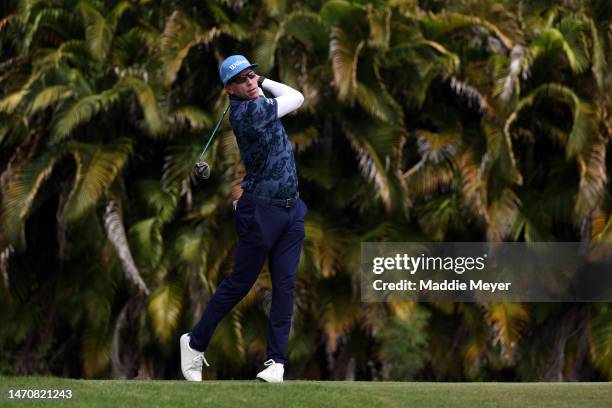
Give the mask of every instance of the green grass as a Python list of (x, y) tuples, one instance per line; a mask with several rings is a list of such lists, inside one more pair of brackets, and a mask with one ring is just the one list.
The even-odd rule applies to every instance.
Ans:
[[(200, 383), (190, 383), (183, 381), (106, 381), (75, 380), (45, 377), (1, 377), (0, 382), (0, 407), (20, 406), (53, 407), (59, 406), (129, 408), (168, 406), (227, 407), (235, 408), (244, 406), (261, 407), (466, 407), (518, 407), (522, 408), (539, 407), (612, 407), (612, 383), (432, 383), (288, 381), (282, 384), (267, 384), (254, 381), (207, 381)], [(15, 402), (7, 400), (8, 388), (33, 389), (72, 389), (74, 400), (66, 401), (41, 400), (32, 402)]]

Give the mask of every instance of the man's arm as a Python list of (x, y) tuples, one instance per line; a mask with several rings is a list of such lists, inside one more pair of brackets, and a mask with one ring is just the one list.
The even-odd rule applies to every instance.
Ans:
[(274, 95), (277, 102), (277, 117), (280, 118), (288, 113), (297, 109), (302, 105), (304, 98), (300, 92), (284, 84), (265, 78), (262, 83), (262, 88)]

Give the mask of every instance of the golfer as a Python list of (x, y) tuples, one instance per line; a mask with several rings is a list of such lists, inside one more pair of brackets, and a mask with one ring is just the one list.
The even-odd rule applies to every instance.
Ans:
[[(298, 180), (292, 147), (280, 118), (300, 107), (304, 99), (301, 93), (290, 87), (256, 74), (253, 69), (258, 64), (251, 64), (243, 55), (232, 55), (224, 60), (220, 67), (219, 75), (230, 100), (230, 122), (236, 137), (246, 174), (241, 185), (243, 192), (239, 200), (233, 204), (236, 230), (238, 237), (233, 270), (221, 283), (208, 304), (201, 319), (190, 332), (180, 337), (181, 365), (183, 376), (190, 381), (201, 381), (203, 362), (208, 366), (204, 353), (218, 323), (248, 292), (256, 280), (267, 257), (272, 281), (272, 301), (269, 319), (266, 368), (257, 374), (257, 379), (275, 383), (283, 381), (286, 348), (292, 320), (294, 283), (304, 237), (304, 218), (308, 209), (298, 194)], [(265, 97), (260, 87), (272, 94), (274, 98)]]

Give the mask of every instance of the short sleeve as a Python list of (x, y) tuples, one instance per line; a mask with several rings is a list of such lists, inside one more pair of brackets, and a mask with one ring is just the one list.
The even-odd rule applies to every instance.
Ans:
[(268, 123), (277, 119), (277, 103), (276, 99), (263, 97), (260, 96), (256, 99), (247, 101), (248, 104), (246, 112), (247, 114), (254, 123), (254, 125), (263, 125)]

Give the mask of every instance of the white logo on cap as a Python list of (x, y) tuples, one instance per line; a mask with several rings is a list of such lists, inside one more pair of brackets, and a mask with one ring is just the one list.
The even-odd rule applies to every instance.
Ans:
[(247, 63), (248, 63), (245, 59), (237, 61), (233, 63), (229, 66), (230, 71), (231, 70), (233, 70), (238, 66)]

